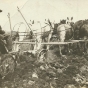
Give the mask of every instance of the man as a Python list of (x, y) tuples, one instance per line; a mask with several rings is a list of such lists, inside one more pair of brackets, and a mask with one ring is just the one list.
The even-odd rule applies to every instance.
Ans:
[(3, 39), (4, 39), (5, 30), (4, 32), (2, 29), (0, 25), (0, 27), (0, 40)]
[(0, 41), (3, 42), (3, 43), (6, 47), (8, 51), (11, 51), (12, 49), (12, 40), (10, 35), (5, 33), (4, 29), (3, 31), (1, 26), (0, 25)]

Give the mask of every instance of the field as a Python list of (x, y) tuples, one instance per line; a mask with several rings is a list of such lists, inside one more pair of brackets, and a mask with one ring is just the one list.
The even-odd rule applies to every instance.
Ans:
[(17, 65), (14, 72), (13, 73), (9, 73), (3, 80), (1, 76), (0, 78), (0, 88), (88, 88), (88, 55), (86, 54), (82, 55), (78, 55), (77, 53), (66, 55), (67, 59), (65, 58), (60, 57), (60, 55), (58, 53), (58, 49), (56, 48), (50, 50), (45, 53), (45, 59), (40, 59), (35, 57), (35, 56), (28, 54), (20, 54), (17, 60)]

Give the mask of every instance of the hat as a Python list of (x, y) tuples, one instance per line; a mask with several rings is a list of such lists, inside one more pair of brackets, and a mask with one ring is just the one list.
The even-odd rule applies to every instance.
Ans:
[(0, 11), (1, 12), (2, 12), (1, 8)]

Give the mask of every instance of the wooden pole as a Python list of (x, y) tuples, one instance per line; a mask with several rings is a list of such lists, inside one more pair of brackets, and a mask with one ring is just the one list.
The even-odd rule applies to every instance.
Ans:
[[(76, 42), (44, 42), (40, 44), (45, 45), (63, 45), (73, 43), (78, 43)], [(36, 44), (36, 42), (23, 41), (19, 41), (18, 43), (17, 41), (13, 43), (20, 44)]]
[(7, 17), (8, 15), (10, 25), (11, 35), (12, 37), (12, 29), (11, 24), (10, 13), (8, 13)]
[(31, 31), (32, 31), (28, 23), (21, 12), (19, 8), (20, 7), (17, 7), (18, 11), (21, 15), (28, 26)]

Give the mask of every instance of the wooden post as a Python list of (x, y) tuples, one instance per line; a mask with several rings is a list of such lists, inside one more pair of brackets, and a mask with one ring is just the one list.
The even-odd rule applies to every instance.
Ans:
[(12, 29), (11, 24), (10, 13), (8, 13), (7, 17), (8, 15), (10, 25), (11, 35), (12, 37)]

